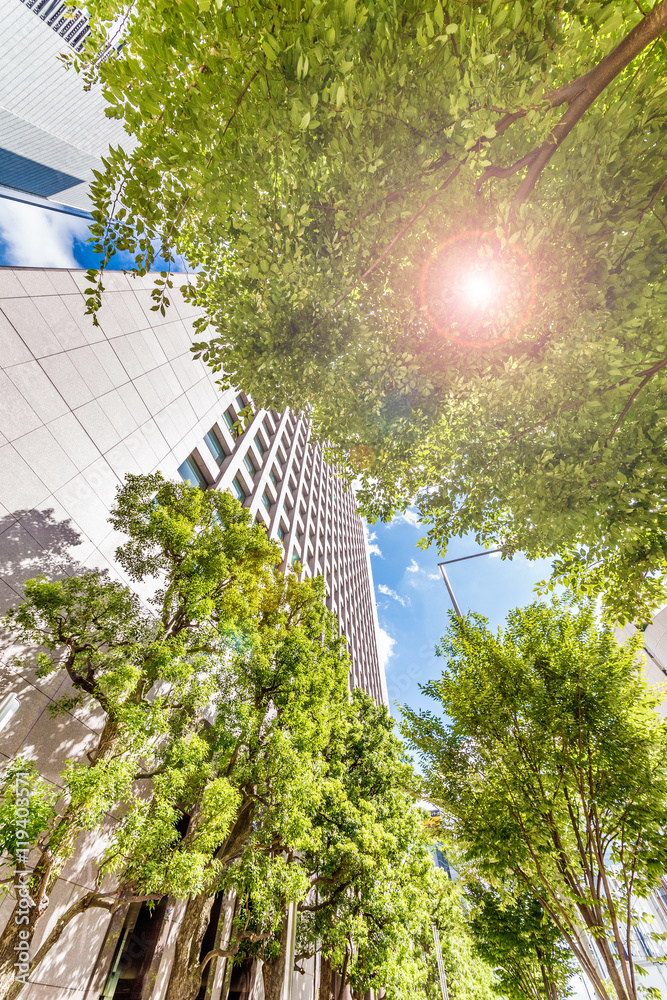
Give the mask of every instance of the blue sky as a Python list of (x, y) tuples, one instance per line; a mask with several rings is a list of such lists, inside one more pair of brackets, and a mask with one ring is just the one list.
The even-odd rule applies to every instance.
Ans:
[[(437, 565), (440, 559), (435, 548), (423, 551), (415, 547), (423, 532), (413, 511), (409, 511), (391, 524), (369, 526), (369, 537), (380, 628), (381, 653), (386, 669), (389, 698), (392, 712), (396, 714), (395, 702), (416, 708), (431, 707), (431, 702), (420, 694), (419, 684), (439, 675), (442, 661), (435, 658), (434, 649), (446, 626), (449, 599)], [(97, 259), (87, 243), (87, 222), (82, 218), (0, 198), (0, 265), (47, 267), (92, 267)], [(510, 608), (530, 603), (534, 598), (534, 584), (549, 574), (549, 562), (528, 563), (521, 555), (510, 562), (491, 555), (450, 566), (449, 576), (462, 611), (474, 610), (487, 616), (493, 628), (501, 624)], [(453, 540), (446, 558), (468, 555), (479, 550), (474, 538)], [(110, 267), (129, 266), (129, 255), (113, 258)]]
[[(414, 512), (410, 510), (387, 525), (377, 524), (368, 527), (373, 573), (381, 635), (381, 650), (385, 663), (388, 691), (392, 714), (398, 714), (394, 702), (415, 708), (435, 709), (435, 703), (421, 694), (418, 685), (440, 675), (444, 661), (435, 657), (434, 650), (448, 623), (447, 613), (452, 607), (438, 565), (441, 559), (434, 545), (425, 552), (415, 547), (425, 532)], [(486, 616), (494, 629), (503, 623), (509, 609), (528, 604), (538, 598), (533, 589), (535, 584), (550, 574), (550, 560), (529, 562), (522, 556), (503, 561), (499, 555), (487, 555), (447, 567), (448, 576), (462, 612), (474, 611)], [(479, 552), (481, 547), (470, 537), (452, 540), (446, 558), (451, 559)]]

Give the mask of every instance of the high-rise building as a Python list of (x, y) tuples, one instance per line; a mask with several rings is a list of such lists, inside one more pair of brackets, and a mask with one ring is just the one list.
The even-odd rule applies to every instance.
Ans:
[[(284, 547), (284, 566), (300, 563), (303, 574), (325, 577), (328, 604), (337, 615), (352, 656), (351, 685), (364, 687), (377, 701), (387, 701), (384, 674), (378, 659), (376, 613), (367, 546), (354, 501), (311, 439), (310, 423), (303, 416), (258, 410), (241, 391), (220, 392), (210, 371), (190, 355), (194, 311), (176, 291), (166, 317), (151, 310), (150, 281), (108, 271), (99, 328), (84, 313), (84, 273), (58, 270), (0, 269), (0, 611), (19, 602), (23, 580), (41, 573), (53, 577), (86, 568), (99, 568), (128, 583), (113, 556), (121, 539), (108, 524), (108, 512), (124, 473), (160, 471), (169, 479), (181, 477), (205, 489), (229, 489)], [(103, 96), (97, 86), (85, 92), (80, 77), (64, 68), (58, 54), (79, 50), (88, 31), (85, 14), (66, 10), (62, 0), (3, 0), (0, 46), (0, 196), (85, 215), (89, 209), (88, 184), (110, 144), (132, 145), (120, 122), (105, 117)], [(160, 904), (152, 918), (145, 906), (85, 912), (68, 927), (57, 948), (35, 970), (20, 1000), (79, 1000), (131, 996), (161, 1000), (166, 990), (183, 904), (171, 899)], [(82, 757), (97, 738), (100, 722), (95, 713), (76, 709), (54, 722), (48, 711), (53, 701), (68, 692), (68, 677), (41, 678), (26, 663), (11, 665), (11, 649), (0, 664), (0, 765), (21, 753), (36, 762), (43, 778), (59, 787), (65, 760)], [(38, 924), (32, 950), (38, 948), (53, 920), (92, 886), (101, 846), (98, 835), (84, 836), (52, 892), (48, 914)], [(316, 988), (317, 966), (312, 962), (304, 975), (286, 975), (284, 1000), (311, 1000)], [(224, 961), (210, 966), (205, 1000), (220, 1000), (223, 985)], [(211, 924), (212, 933), (227, 933), (232, 910), (218, 901)], [(10, 900), (0, 903), (0, 928), (8, 917)]]
[(60, 54), (79, 50), (88, 31), (85, 14), (68, 10), (62, 0), (3, 0), (0, 18), (0, 156), (0, 194), (56, 208), (62, 205), (86, 212), (89, 208), (87, 190), (94, 171), (102, 168), (101, 159), (111, 144), (129, 146), (130, 140), (121, 122), (104, 116), (104, 99), (98, 86), (84, 91), (82, 79), (73, 70), (68, 71), (58, 58)]
[(380, 702), (386, 699), (378, 658), (375, 609), (367, 547), (353, 497), (324, 460), (320, 446), (310, 441), (310, 423), (304, 416), (257, 409), (245, 395), (234, 390), (220, 392), (210, 371), (190, 355), (192, 309), (177, 291), (165, 317), (151, 310), (151, 278), (135, 279), (116, 271), (106, 274), (107, 291), (98, 328), (84, 312), (84, 272), (0, 269), (0, 427), (5, 440), (0, 449), (0, 498), (5, 523), (0, 532), (0, 578), (5, 605), (20, 597), (20, 580), (37, 569), (43, 547), (52, 566), (66, 572), (68, 564), (101, 567), (123, 577), (113, 557), (118, 540), (106, 517), (124, 473), (160, 470), (168, 479), (180, 476), (201, 487), (230, 490), (284, 547), (286, 567), (299, 562), (306, 575), (323, 575), (328, 589), (327, 603), (337, 615), (353, 659), (353, 686), (362, 686)]
[[(301, 415), (256, 409), (246, 395), (234, 390), (220, 391), (210, 371), (190, 354), (194, 310), (177, 291), (165, 317), (151, 310), (151, 281), (110, 271), (98, 328), (84, 312), (84, 272), (0, 268), (0, 609), (19, 602), (23, 580), (41, 573), (51, 577), (74, 572), (80, 567), (104, 569), (127, 583), (113, 556), (121, 537), (108, 524), (109, 509), (125, 473), (161, 472), (169, 479), (180, 477), (204, 488), (229, 489), (284, 547), (284, 566), (299, 562), (305, 575), (323, 575), (328, 589), (327, 603), (336, 613), (352, 654), (352, 685), (364, 687), (378, 702), (388, 700), (377, 648), (377, 622), (367, 546), (353, 497), (324, 460), (320, 446), (311, 442), (309, 421)], [(101, 722), (94, 714), (76, 709), (54, 723), (48, 707), (69, 690), (66, 675), (43, 679), (25, 662), (18, 668), (5, 657), (0, 698), (0, 764), (21, 753), (36, 761), (43, 777), (58, 787), (65, 760), (85, 755)], [(110, 965), (118, 959), (118, 938), (130, 925), (99, 910), (80, 915), (55, 952), (40, 965), (21, 1000), (100, 997), (113, 995)], [(85, 839), (54, 889), (52, 916), (91, 888), (99, 846), (94, 837)], [(166, 988), (180, 903), (165, 905), (153, 945), (160, 975), (150, 997), (160, 1000)], [(293, 999), (312, 997), (315, 969), (297, 978)], [(210, 981), (211, 1000), (219, 997), (223, 979), (219, 968)], [(0, 905), (0, 927), (7, 915), (8, 900)], [(39, 925), (34, 947), (38, 947), (46, 928)], [(75, 944), (83, 938), (88, 943), (84, 952)]]

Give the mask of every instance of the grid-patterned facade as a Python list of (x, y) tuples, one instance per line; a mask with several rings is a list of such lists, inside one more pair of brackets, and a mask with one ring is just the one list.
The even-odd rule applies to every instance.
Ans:
[[(19, 602), (24, 581), (41, 573), (53, 578), (85, 569), (103, 571), (129, 583), (113, 555), (123, 537), (108, 524), (108, 513), (124, 474), (159, 471), (170, 480), (180, 475), (206, 489), (230, 489), (284, 546), (286, 565), (298, 560), (306, 574), (323, 574), (329, 592), (328, 605), (337, 613), (353, 657), (352, 685), (364, 687), (376, 700), (387, 700), (378, 658), (372, 585), (363, 529), (352, 500), (310, 437), (308, 421), (289, 412), (254, 411), (247, 397), (232, 390), (220, 392), (210, 371), (191, 355), (193, 309), (176, 290), (166, 317), (151, 310), (151, 278), (135, 279), (115, 271), (107, 274), (105, 299), (96, 328), (85, 312), (83, 271), (0, 268), (0, 611)], [(36, 763), (43, 778), (58, 789), (66, 759), (82, 759), (97, 741), (104, 717), (89, 708), (73, 709), (54, 721), (49, 710), (54, 701), (74, 692), (66, 672), (44, 679), (26, 658), (14, 664), (10, 648), (0, 664), (0, 766), (20, 754)], [(102, 995), (124, 916), (114, 919), (106, 910), (92, 909), (79, 917), (31, 976), (25, 1000), (84, 1000)], [(105, 843), (96, 832), (84, 840), (53, 889), (54, 915), (95, 887), (96, 865)], [(170, 902), (156, 942), (156, 977), (150, 1000), (164, 1000), (183, 904)], [(312, 962), (304, 976), (293, 973), (293, 1000), (310, 1000), (316, 993)], [(222, 1000), (224, 963), (217, 963), (209, 1000)], [(39, 948), (48, 929), (44, 921), (38, 923), (34, 947)], [(0, 901), (0, 927), (6, 920), (12, 901)]]
[(90, 31), (87, 17), (81, 11), (73, 9), (60, 0), (21, 0), (21, 2), (62, 38), (63, 38), (72, 49), (78, 52), (82, 50), (86, 38)]
[(387, 701), (378, 657), (375, 612), (367, 550), (362, 523), (355, 509), (354, 499), (323, 458), (321, 447), (310, 442), (310, 421), (285, 410), (282, 414), (261, 410), (252, 414), (245, 429), (243, 415), (253, 408), (244, 394), (224, 394), (222, 419), (210, 428), (201, 444), (178, 469), (182, 476), (203, 485), (228, 490), (250, 508), (253, 517), (265, 526), (271, 538), (279, 539), (285, 547), (285, 565), (301, 564), (306, 575), (322, 575), (328, 590), (327, 604), (337, 614), (340, 628), (347, 640), (353, 663), (351, 685), (364, 687), (378, 701)]

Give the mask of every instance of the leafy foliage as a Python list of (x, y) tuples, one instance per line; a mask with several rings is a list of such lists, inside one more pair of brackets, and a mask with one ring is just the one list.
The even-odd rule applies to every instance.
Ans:
[(354, 996), (363, 996), (368, 989), (383, 987), (391, 1000), (438, 997), (439, 986), (431, 923), (436, 919), (446, 940), (445, 959), (448, 977), (458, 997), (469, 999), (491, 997), (491, 970), (473, 956), (458, 894), (444, 872), (433, 865), (432, 846), (422, 810), (415, 808), (410, 790), (415, 779), (385, 706), (376, 706), (370, 697), (356, 689), (346, 715), (341, 718), (325, 754), (327, 769), (313, 819), (311, 837), (295, 860), (307, 872), (310, 891), (298, 907), (300, 918), (297, 928), (297, 963), (317, 952), (349, 984)]
[[(448, 660), (444, 675), (423, 688), (441, 705), (447, 719), (404, 709), (404, 731), (422, 758), (427, 794), (442, 807), (448, 828), (464, 859), (496, 892), (515, 884), (518, 899), (526, 892), (539, 902), (571, 949), (600, 997), (637, 997), (634, 927), (641, 899), (657, 887), (667, 864), (663, 833), (667, 815), (666, 723), (654, 711), (662, 695), (645, 685), (636, 662), (636, 642), (620, 647), (612, 630), (598, 623), (592, 606), (569, 600), (512, 611), (504, 630), (493, 636), (482, 617), (454, 618), (438, 652)], [(586, 937), (594, 943), (609, 982), (602, 980), (586, 947)]]
[(466, 897), (472, 908), (470, 926), (477, 948), (496, 971), (500, 988), (508, 1000), (553, 1000), (573, 994), (569, 984), (574, 972), (572, 957), (562, 937), (537, 900), (528, 893), (519, 891), (513, 899), (511, 893), (501, 894), (478, 881), (467, 884)]
[[(57, 805), (38, 791), (31, 815), (32, 846), (40, 851), (27, 884), (34, 903), (29, 912), (29, 934), (49, 903), (49, 895), (82, 830), (100, 828), (113, 808), (124, 807), (131, 816), (135, 780), (172, 768), (172, 786), (157, 784), (158, 799), (149, 808), (151, 833), (141, 846), (169, 851), (174, 845), (173, 829), (165, 831), (164, 802), (180, 783), (181, 793), (201, 749), (195, 738), (204, 711), (218, 689), (220, 676), (234, 651), (253, 645), (257, 612), (265, 587), (275, 588), (274, 569), (280, 558), (278, 549), (250, 519), (249, 512), (229, 496), (165, 482), (159, 474), (145, 477), (129, 476), (119, 491), (111, 522), (130, 537), (117, 551), (117, 558), (134, 581), (158, 574), (159, 582), (152, 599), (156, 613), (150, 613), (133, 592), (104, 575), (89, 571), (56, 582), (40, 578), (26, 582), (24, 602), (5, 616), (4, 623), (28, 652), (38, 650), (39, 674), (44, 677), (65, 668), (71, 682), (71, 690), (54, 708), (66, 712), (82, 702), (97, 704), (102, 711), (102, 728), (84, 760), (69, 760), (63, 773), (63, 794)], [(234, 791), (213, 782), (199, 804), (205, 821), (201, 839), (208, 848), (220, 839), (233, 811)], [(159, 892), (187, 891), (204, 862), (197, 856), (179, 867), (177, 857)], [(11, 916), (0, 938), (0, 988), (12, 980), (16, 923)], [(131, 889), (131, 876), (121, 887)]]
[[(108, 255), (115, 247), (132, 250), (140, 274), (150, 267), (157, 246), (168, 259), (178, 252), (198, 266), (196, 287), (185, 287), (213, 327), (195, 348), (224, 379), (245, 387), (261, 406), (311, 406), (321, 436), (365, 483), (360, 496), (369, 518), (387, 518), (419, 495), (421, 515), (444, 552), (449, 537), (472, 530), (482, 543), (500, 544), (507, 555), (556, 556), (555, 577), (588, 592), (602, 591), (609, 614), (621, 620), (648, 616), (665, 593), (664, 372), (667, 364), (665, 271), (667, 179), (660, 150), (665, 134), (666, 2), (570, 0), (404, 3), (398, 7), (383, 0), (309, 0), (295, 8), (272, 2), (231, 7), (209, 1), (90, 0), (93, 30), (85, 55), (72, 60), (101, 79), (111, 115), (124, 120), (133, 150), (112, 149), (93, 188), (96, 239)], [(437, 248), (467, 233), (452, 259), (476, 274), (495, 268), (503, 291), (487, 318), (477, 301), (460, 311), (448, 290), (425, 303), (419, 286)], [(164, 310), (174, 278), (167, 271), (158, 281), (155, 308)], [(98, 61), (110, 33), (123, 42), (117, 56)], [(90, 308), (99, 308), (101, 287), (91, 288)]]

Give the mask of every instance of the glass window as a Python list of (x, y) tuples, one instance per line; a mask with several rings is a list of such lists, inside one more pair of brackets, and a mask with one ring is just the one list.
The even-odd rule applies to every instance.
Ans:
[(219, 466), (223, 465), (226, 455), (223, 447), (214, 428), (212, 428), (205, 436), (205, 440), (210, 452)]
[(244, 463), (251, 477), (254, 477), (256, 470), (251, 458), (247, 452), (244, 458)]
[(284, 539), (285, 535), (285, 531), (282, 526), (280, 524), (277, 530), (277, 534), (278, 538), (282, 541)]
[(274, 486), (277, 486), (278, 481), (275, 473), (272, 468), (270, 472), (269, 477)]
[(203, 490), (207, 490), (207, 483), (202, 473), (196, 463), (194, 456), (190, 455), (182, 464), (178, 469), (178, 471), (184, 481), (189, 482), (191, 486), (196, 486)]
[(300, 562), (300, 556), (298, 552), (294, 551), (291, 562), (293, 566), (296, 562)]
[(262, 443), (261, 439), (257, 433), (254, 438), (254, 442), (257, 448), (260, 455), (264, 453), (265, 449)]
[(271, 502), (265, 490), (262, 495), (262, 502), (266, 509), (269, 510), (271, 506)]
[(246, 405), (246, 404), (243, 399), (242, 395), (239, 394), (236, 398), (236, 402), (239, 409), (244, 409)]
[(224, 418), (230, 430), (234, 433), (234, 425), (235, 421), (232, 413), (229, 409), (224, 414)]
[(246, 495), (245, 491), (238, 477), (235, 477), (232, 482), (232, 490), (235, 494), (238, 500), (242, 502), (246, 499)]
[(286, 513), (289, 513), (290, 509), (291, 509), (287, 500), (286, 499), (283, 503), (283, 508)]

